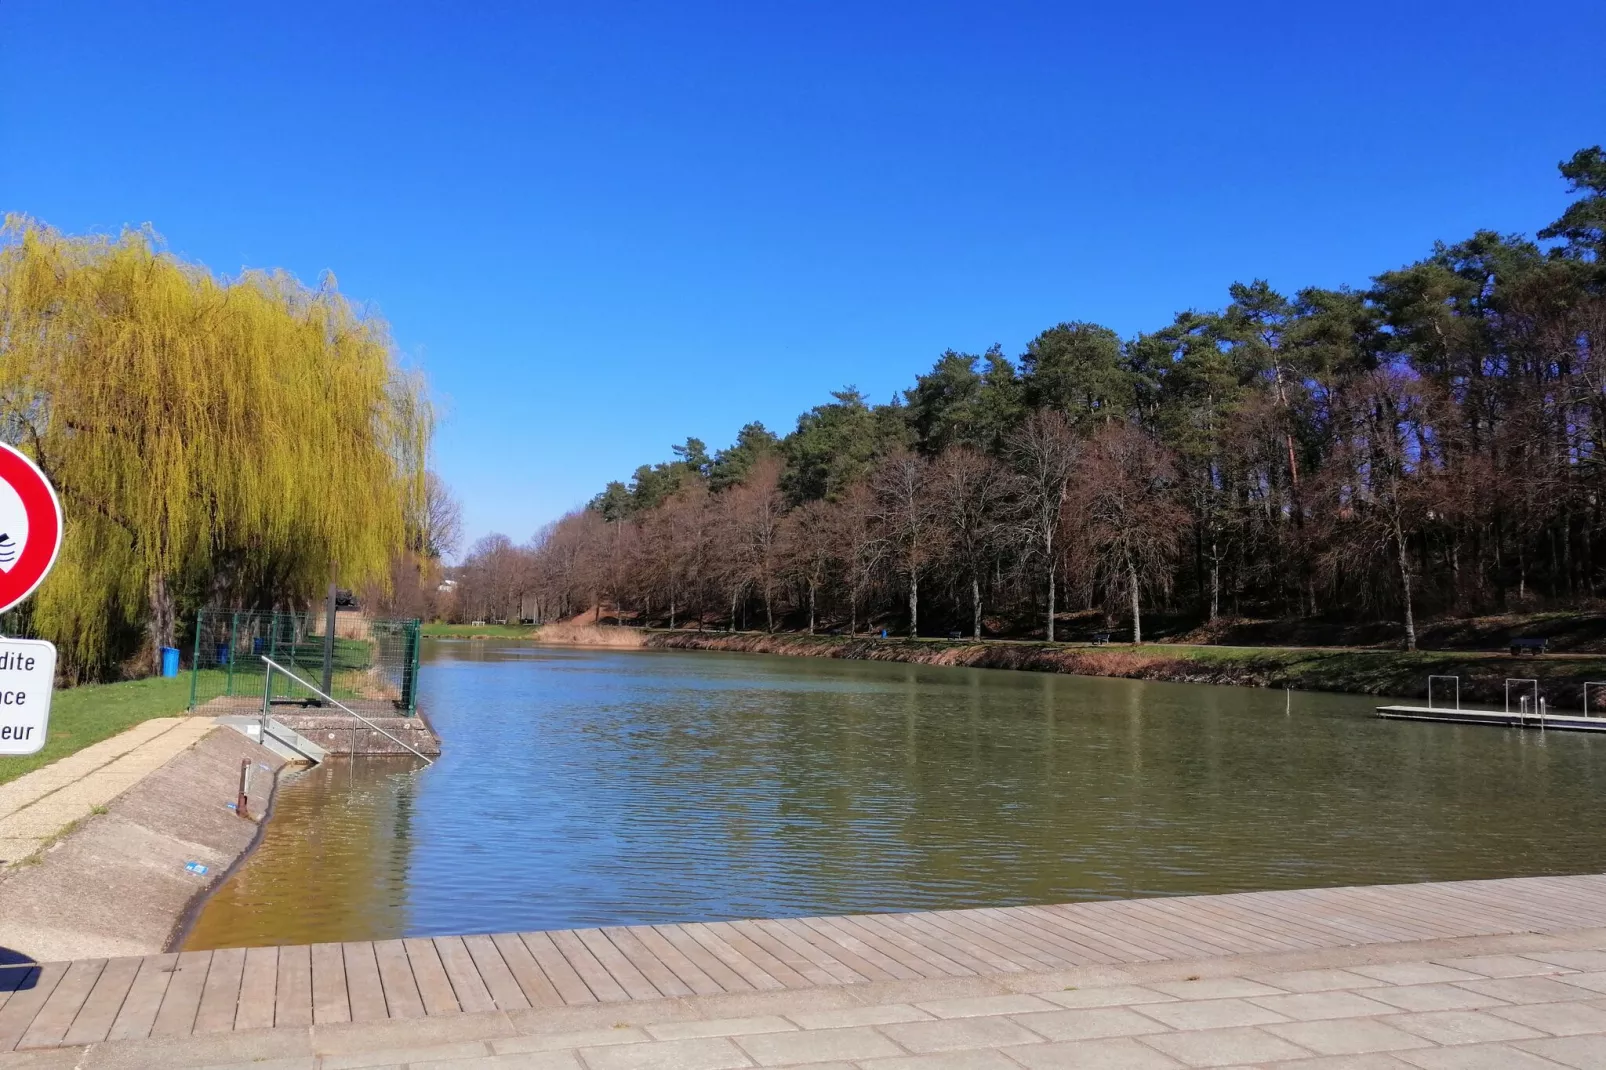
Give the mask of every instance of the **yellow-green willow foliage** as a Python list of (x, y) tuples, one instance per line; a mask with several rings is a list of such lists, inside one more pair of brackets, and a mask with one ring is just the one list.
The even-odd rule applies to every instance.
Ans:
[(282, 605), (315, 596), (336, 561), (345, 587), (385, 582), (390, 559), (405, 546), (409, 518), (421, 512), (431, 411), (420, 380), (399, 370), (386, 323), (355, 308), (329, 281), (314, 290), (282, 272), (252, 272), (227, 280), (161, 251), (151, 231), (74, 238), (25, 218), (12, 217), (0, 232), (0, 436), (34, 456), (58, 487), (66, 515), (66, 542), (58, 565), (35, 599), (32, 622), (36, 632), (57, 642), (79, 673), (96, 671), (127, 652), (130, 636), (142, 626), (159, 645), (173, 642), (177, 612), (201, 604)]

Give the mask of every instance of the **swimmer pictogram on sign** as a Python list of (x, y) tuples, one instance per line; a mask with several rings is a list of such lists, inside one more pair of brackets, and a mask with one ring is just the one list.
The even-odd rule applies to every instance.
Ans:
[(49, 572), (60, 551), (63, 534), (63, 518), (58, 498), (40, 469), (26, 456), (11, 446), (0, 443), (0, 613), (10, 609), (30, 596)]

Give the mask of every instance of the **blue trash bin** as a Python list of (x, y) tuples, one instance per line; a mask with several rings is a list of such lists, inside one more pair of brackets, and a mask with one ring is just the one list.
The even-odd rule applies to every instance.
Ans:
[(162, 676), (167, 677), (177, 677), (179, 670), (180, 651), (176, 648), (164, 646), (161, 650), (162, 658)]
[(216, 646), (216, 660), (217, 664), (222, 665), (229, 663), (230, 659), (230, 644), (226, 643), (218, 643)]

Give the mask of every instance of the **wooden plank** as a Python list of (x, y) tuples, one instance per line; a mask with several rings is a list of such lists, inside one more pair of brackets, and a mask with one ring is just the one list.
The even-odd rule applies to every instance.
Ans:
[(243, 947), (214, 950), (193, 1028), (195, 1034), (225, 1033), (234, 1030), (247, 952)]
[(1221, 915), (1236, 920), (1240, 925), (1252, 926), (1268, 923), (1275, 924), (1303, 939), (1305, 948), (1325, 948), (1350, 942), (1341, 930), (1287, 908), (1280, 899), (1269, 899), (1257, 908), (1224, 896), (1221, 901), (1214, 904), (1213, 909)]
[(58, 1047), (93, 990), (106, 965), (106, 959), (91, 959), (71, 962), (64, 975), (16, 1043), (17, 1049)]
[(1330, 920), (1345, 922), (1354, 930), (1361, 942), (1370, 943), (1403, 941), (1408, 942), (1434, 937), (1437, 933), (1380, 916), (1360, 905), (1345, 901), (1332, 894), (1314, 894), (1308, 890), (1295, 890), (1289, 894), (1306, 908)]
[(432, 1017), (460, 1014), (462, 1009), (458, 1003), (447, 974), (432, 941), (424, 938), (409, 938), (402, 941), (426, 1014)]
[(736, 932), (801, 977), (807, 985), (821, 985), (837, 983), (833, 975), (816, 963), (812, 957), (803, 953), (786, 941), (781, 940), (754, 921), (733, 921), (726, 924)]
[(1456, 891), (1474, 900), (1496, 902), (1510, 910), (1525, 915), (1538, 903), (1561, 910), (1585, 927), (1597, 927), (1606, 917), (1606, 905), (1599, 890), (1580, 883), (1577, 878), (1525, 878), (1521, 886), (1508, 881), (1456, 882), (1426, 886), (1430, 890)]
[(25, 964), (18, 963), (0, 965), (0, 1009), (2, 1009), (12, 993), (22, 987), (33, 975), (33, 971), (38, 967), (30, 960)]
[(597, 998), (546, 932), (527, 932), (520, 935), (522, 941), (562, 999), (564, 1004), (571, 1005), (597, 1002)]
[(29, 971), (26, 977), (16, 988), (0, 1013), (0, 1052), (7, 1052), (13, 1049), (67, 972), (67, 963), (48, 963)]
[(886, 979), (907, 980), (918, 979), (921, 975), (899, 960), (885, 955), (877, 948), (867, 943), (851, 930), (845, 931), (836, 928), (826, 918), (798, 918), (791, 921), (798, 929), (829, 952), (837, 955), (857, 972), (877, 980)]
[(494, 934), (491, 939), (524, 996), (532, 1007), (540, 1008), (562, 1006), (565, 1001), (517, 933)]
[(663, 995), (656, 988), (600, 930), (592, 928), (574, 930), (574, 935), (591, 953), (631, 999), (653, 999)]
[(1234, 952), (1202, 939), (1192, 938), (1141, 910), (1141, 901), (1114, 901), (1098, 904), (1098, 917), (1103, 925), (1118, 924), (1125, 927), (1132, 940), (1158, 952), (1166, 959), (1213, 957)]
[(1059, 968), (1056, 964), (1045, 962), (946, 920), (939, 911), (929, 914), (913, 913), (894, 915), (894, 923), (937, 946), (949, 947), (979, 963), (979, 972), (1007, 973)]
[(98, 1043), (106, 1039), (142, 964), (142, 958), (130, 956), (110, 959), (80, 1011), (62, 1041), (65, 1045), (74, 1046)]
[(831, 984), (844, 984), (865, 982), (871, 979), (809, 940), (805, 935), (780, 920), (761, 920), (753, 923), (778, 942), (783, 943), (810, 961), (832, 978)]
[(715, 932), (710, 931), (708, 927), (697, 923), (679, 925), (681, 931), (757, 989), (762, 990), (779, 990), (787, 987), (758, 965), (739, 953)]
[[(1219, 897), (1208, 897), (1208, 902), (1192, 904), (1192, 908), (1200, 910), (1216, 923), (1248, 936), (1259, 935), (1279, 948), (1293, 950), (1326, 947), (1331, 936), (1305, 925), (1297, 925), (1269, 910), (1264, 910), (1250, 917), (1241, 909), (1235, 909), (1231, 903)], [(1162, 906), (1179, 911), (1189, 909), (1190, 901), (1160, 900)]]
[[(1475, 917), (1485, 924), (1503, 924), (1512, 929), (1525, 931), (1549, 926), (1590, 927), (1597, 919), (1588, 915), (1586, 905), (1574, 900), (1563, 891), (1540, 895), (1512, 896), (1503, 889), (1494, 887), (1475, 887), (1459, 884), (1429, 885), (1397, 896), (1422, 910), (1438, 909), (1451, 912), (1457, 918)], [(1365, 894), (1375, 897), (1389, 889), (1361, 889)]]
[(1061, 948), (1071, 955), (1086, 956), (1089, 962), (1100, 964), (1126, 963), (1146, 960), (1145, 952), (1134, 953), (1118, 941), (1102, 940), (1097, 933), (1090, 933), (1073, 919), (1057, 917), (1038, 907), (1012, 907), (1008, 908), (977, 908), (976, 913), (1033, 939)]
[(253, 947), (247, 949), (235, 1022), (235, 1030), (271, 1027), (274, 1023), (278, 977), (278, 947)]
[(384, 990), (375, 956), (374, 944), (364, 941), (343, 943), (341, 947), (351, 1020), (355, 1022), (383, 1021), (389, 1018)]
[(1454, 919), (1455, 908), (1451, 907), (1449, 913), (1441, 911), (1420, 912), (1412, 909), (1400, 896), (1394, 895), (1375, 900), (1362, 890), (1344, 888), (1313, 890), (1319, 892), (1317, 899), (1331, 903), (1351, 916), (1362, 919), (1371, 927), (1385, 927), (1384, 931), (1402, 933), (1413, 939), (1431, 939), (1460, 933), (1461, 927)]
[(315, 1024), (351, 1022), (351, 1009), (349, 1004), (342, 944), (326, 942), (312, 945), (310, 949), (312, 996), (312, 1017)]
[(868, 943), (874, 943), (887, 955), (895, 957), (924, 977), (973, 976), (974, 971), (897, 932), (878, 918), (863, 916), (845, 916), (831, 919), (833, 924), (842, 928), (854, 930), (861, 939)]
[(716, 922), (703, 924), (704, 930), (715, 935), (748, 961), (753, 963), (786, 988), (808, 987), (810, 982), (796, 970), (745, 935), (739, 928), (727, 922)]
[(818, 951), (832, 962), (838, 962), (869, 982), (877, 980), (896, 980), (896, 975), (880, 967), (877, 963), (861, 956), (826, 933), (817, 932), (798, 917), (786, 917), (780, 921), (765, 923), (781, 926), (795, 937)]
[(703, 969), (688, 955), (668, 940), (661, 932), (650, 926), (633, 926), (628, 929), (638, 941), (668, 967), (696, 994), (720, 994), (726, 991), (713, 976)]
[(1148, 920), (1161, 924), (1189, 939), (1225, 949), (1226, 955), (1288, 949), (1286, 943), (1263, 931), (1245, 930), (1231, 924), (1200, 903), (1190, 903), (1160, 896), (1141, 901), (1142, 910)]
[(664, 996), (691, 996), (694, 992), (665, 964), (650, 951), (626, 927), (608, 927), (600, 930), (604, 937)]
[(1039, 926), (1046, 926), (1064, 931), (1070, 938), (1080, 942), (1110, 949), (1120, 962), (1161, 961), (1168, 957), (1165, 953), (1154, 948), (1115, 919), (1079, 907), (1087, 905), (1074, 904), (1062, 906), (1027, 906), (1006, 908), (1029, 919)]
[(463, 937), (463, 943), (479, 975), (485, 983), (496, 1008), (504, 1010), (528, 1009), (531, 1005), (493, 940), (484, 934)]
[(1360, 889), (1349, 888), (1309, 889), (1314, 895), (1307, 898), (1327, 903), (1353, 917), (1365, 920), (1366, 924), (1387, 932), (1397, 932), (1410, 939), (1431, 939), (1460, 932), (1462, 928), (1452, 915), (1459, 915), (1461, 911), (1452, 906), (1449, 914), (1438, 912), (1421, 913), (1411, 910), (1398, 894), (1375, 899)]
[(313, 1020), (312, 999), (312, 976), (310, 946), (306, 945), (282, 946), (279, 950), (275, 1004), (275, 1026), (300, 1026), (311, 1025)]
[(434, 948), (449, 981), (458, 1006), (465, 1013), (488, 1012), (496, 1009), (496, 1004), (478, 970), (461, 937), (438, 937), (433, 940)]
[(974, 934), (975, 938), (1011, 951), (1018, 961), (1037, 964), (1035, 969), (1058, 970), (1087, 964), (1089, 960), (1083, 955), (1077, 955), (1041, 940), (1031, 939), (995, 919), (980, 916), (974, 910), (935, 912), (929, 916), (932, 923)]
[(1351, 889), (1350, 901), (1369, 904), (1368, 909), (1390, 919), (1406, 923), (1441, 936), (1452, 936), (1503, 928), (1509, 931), (1526, 931), (1533, 927), (1534, 918), (1518, 910), (1506, 910), (1479, 897), (1464, 899), (1449, 890), (1426, 892), (1416, 889), (1359, 889)]
[(1243, 911), (1246, 917), (1252, 919), (1268, 913), (1291, 920), (1300, 919), (1305, 926), (1317, 928), (1327, 936), (1327, 946), (1373, 942), (1369, 940), (1365, 928), (1346, 918), (1333, 916), (1327, 911), (1319, 910), (1301, 902), (1291, 892), (1267, 893), (1261, 900), (1235, 899), (1230, 908)]
[[(1540, 878), (1544, 883), (1539, 886), (1546, 892), (1547, 902), (1568, 912), (1575, 920), (1575, 925), (1582, 927), (1598, 927), (1606, 924), (1606, 899), (1599, 890), (1590, 889), (1569, 879), (1561, 885), (1552, 884), (1550, 878)], [(1503, 897), (1514, 898), (1524, 912), (1529, 909), (1528, 894), (1503, 887), (1498, 891)]]
[(1135, 925), (1139, 925), (1167, 940), (1174, 946), (1197, 957), (1210, 957), (1239, 954), (1254, 950), (1254, 946), (1218, 933), (1210, 933), (1193, 917), (1179, 919), (1155, 908), (1148, 899), (1110, 905), (1122, 918)]
[(425, 1018), (426, 1011), (405, 946), (401, 940), (376, 941), (372, 945), (389, 1015), (392, 1019)]
[(211, 951), (194, 951), (180, 953), (151, 1031), (152, 1037), (181, 1037), (190, 1035), (197, 1015), (212, 955)]
[(963, 933), (933, 925), (917, 915), (900, 913), (877, 916), (877, 921), (883, 926), (938, 953), (978, 974), (1022, 972), (1025, 968), (1010, 958), (981, 947)]
[(1021, 908), (977, 908), (967, 912), (990, 924), (997, 926), (1031, 945), (1041, 946), (1047, 951), (1062, 955), (1078, 965), (1122, 963), (1132, 961), (1130, 957), (1094, 939), (1089, 939), (1069, 928), (1051, 924), (1042, 916), (1032, 914)]
[(1241, 933), (1252, 934), (1258, 931), (1266, 942), (1282, 950), (1307, 950), (1327, 946), (1331, 938), (1325, 938), (1314, 929), (1304, 926), (1297, 926), (1269, 911), (1263, 911), (1252, 919), (1245, 917), (1242, 911), (1235, 911), (1225, 904), (1212, 903), (1204, 913), (1215, 923)]
[(552, 942), (575, 973), (580, 977), (597, 1000), (608, 1002), (624, 1001), (629, 998), (628, 993), (608, 972), (573, 931), (554, 931), (548, 934)]
[(754, 990), (754, 985), (696, 940), (680, 925), (667, 924), (652, 927), (663, 939), (704, 972), (727, 992), (745, 992)]
[(143, 958), (139, 969), (107, 1036), (108, 1041), (135, 1039), (147, 1037), (154, 1022), (177, 961), (177, 955), (169, 953)]

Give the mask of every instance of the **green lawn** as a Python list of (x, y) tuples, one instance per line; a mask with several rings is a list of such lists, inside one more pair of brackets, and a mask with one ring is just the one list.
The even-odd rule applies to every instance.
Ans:
[(524, 639), (533, 637), (537, 630), (535, 626), (516, 625), (427, 623), (422, 626), (422, 636), (432, 638), (513, 638)]
[(174, 678), (159, 677), (111, 684), (87, 685), (57, 691), (53, 696), (47, 744), (39, 753), (23, 757), (0, 757), (0, 783), (4, 783), (152, 718), (181, 714), (186, 708), (190, 698), (191, 676), (187, 671)]

